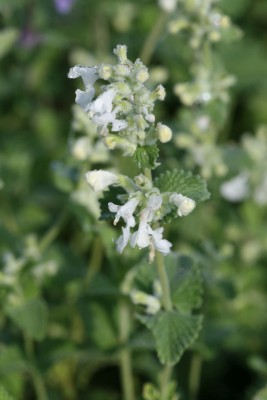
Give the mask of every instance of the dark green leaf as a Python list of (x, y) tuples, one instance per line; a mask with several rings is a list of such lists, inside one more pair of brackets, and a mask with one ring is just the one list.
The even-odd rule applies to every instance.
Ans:
[(48, 314), (46, 305), (43, 300), (39, 299), (32, 299), (19, 306), (8, 305), (5, 310), (10, 318), (24, 333), (28, 335), (32, 338), (38, 340), (42, 340), (44, 337), (46, 332), (48, 319)]
[(156, 161), (158, 157), (159, 151), (159, 150), (156, 144), (149, 146), (138, 146), (133, 156), (139, 167), (140, 168), (147, 168), (152, 169), (156, 168), (157, 164)]
[(162, 311), (151, 317), (143, 316), (139, 316), (140, 321), (144, 323), (152, 332), (155, 339), (157, 352), (160, 360), (163, 364), (173, 365), (177, 363), (186, 349), (192, 344), (197, 337), (202, 325), (202, 316), (195, 316), (183, 315), (176, 311)]

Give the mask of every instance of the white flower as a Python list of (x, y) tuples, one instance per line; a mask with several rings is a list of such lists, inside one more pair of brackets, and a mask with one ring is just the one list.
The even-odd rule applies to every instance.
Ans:
[(228, 181), (225, 182), (221, 185), (220, 190), (221, 195), (227, 200), (234, 202), (238, 202), (241, 201), (247, 197), (248, 195), (249, 188), (248, 187), (248, 178), (247, 173), (243, 172)]
[(133, 214), (136, 208), (139, 203), (139, 198), (138, 200), (135, 196), (123, 205), (121, 206), (115, 204), (111, 202), (108, 203), (108, 207), (111, 212), (116, 213), (116, 215), (114, 221), (114, 225), (116, 225), (120, 218), (122, 218), (128, 227), (134, 227), (135, 225), (135, 220), (133, 216)]
[(127, 227), (122, 227), (122, 232), (123, 232), (121, 236), (120, 236), (116, 242), (116, 247), (118, 252), (121, 253), (122, 253), (124, 249), (128, 243), (131, 234), (130, 233), (130, 226), (128, 225), (125, 226)]
[(95, 101), (91, 103), (87, 110), (94, 123), (99, 126), (101, 126), (104, 131), (108, 124), (112, 124), (112, 131), (119, 131), (127, 127), (127, 122), (116, 118), (116, 115), (119, 110), (119, 107), (116, 107), (112, 112), (113, 101), (117, 93), (115, 89), (109, 89), (100, 95)]
[(76, 100), (75, 98), (76, 103), (80, 105), (84, 110), (84, 111), (88, 111), (89, 106), (95, 94), (95, 90), (93, 86), (96, 81), (99, 77), (96, 67), (87, 67), (78, 65), (72, 68), (71, 68), (68, 74), (69, 78), (73, 79), (77, 78), (81, 76), (85, 87), (86, 91), (82, 91), (79, 89), (76, 90)]
[(175, 194), (177, 193), (170, 195), (170, 202), (174, 203), (178, 208), (177, 213), (180, 217), (185, 216), (192, 212), (196, 205), (195, 201), (192, 199), (181, 194)]
[(136, 244), (139, 248), (151, 247), (150, 256), (150, 260), (153, 260), (155, 251), (155, 249), (159, 251), (165, 255), (169, 253), (172, 245), (170, 242), (162, 238), (163, 228), (161, 227), (153, 230), (149, 224), (149, 223), (153, 221), (155, 213), (161, 206), (162, 202), (162, 196), (154, 194), (149, 197), (146, 208), (141, 212), (140, 217), (140, 221), (138, 229), (136, 232), (134, 232), (131, 238), (131, 246), (135, 248)]
[(137, 231), (133, 233), (131, 240), (131, 246), (134, 247), (137, 245), (140, 249), (149, 246), (150, 243), (148, 231), (149, 227), (147, 220), (143, 218), (142, 220), (142, 217), (143, 213), (141, 213), (140, 221), (139, 226)]
[(135, 226), (135, 220), (133, 214), (140, 201), (140, 200), (136, 198), (132, 198), (122, 206), (117, 205), (111, 202), (108, 203), (108, 207), (110, 211), (116, 213), (114, 221), (115, 226), (121, 217), (126, 224), (126, 227), (122, 227), (122, 234), (116, 242), (116, 246), (118, 253), (122, 253), (127, 244), (129, 240), (131, 235), (130, 228)]
[(115, 184), (117, 184), (119, 180), (117, 175), (108, 171), (100, 170), (93, 170), (95, 171), (90, 171), (85, 174), (86, 179), (88, 183), (95, 192), (102, 191), (108, 187), (109, 186)]
[(153, 231), (150, 227), (149, 232), (151, 235), (152, 240), (154, 247), (155, 248), (160, 252), (165, 255), (167, 255), (170, 251), (171, 246), (172, 248), (172, 243), (171, 243), (167, 240), (162, 238), (163, 231), (164, 231), (163, 227), (161, 227)]

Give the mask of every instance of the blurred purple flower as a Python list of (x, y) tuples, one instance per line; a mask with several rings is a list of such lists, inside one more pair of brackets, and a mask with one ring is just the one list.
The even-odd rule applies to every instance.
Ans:
[(34, 32), (28, 28), (25, 28), (22, 32), (19, 41), (22, 47), (30, 48), (34, 47), (39, 44), (42, 40), (41, 34)]
[(70, 12), (75, 1), (76, 0), (54, 0), (54, 3), (57, 10), (60, 14), (66, 14)]

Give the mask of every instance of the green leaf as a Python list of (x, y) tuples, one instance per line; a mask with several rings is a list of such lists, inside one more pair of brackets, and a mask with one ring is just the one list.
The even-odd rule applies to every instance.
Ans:
[(0, 59), (4, 57), (13, 47), (14, 49), (14, 45), (17, 40), (19, 35), (19, 31), (13, 28), (8, 28), (6, 29), (1, 31), (0, 34)]
[(159, 153), (159, 150), (156, 144), (149, 146), (138, 146), (133, 156), (134, 159), (137, 163), (139, 168), (147, 168), (152, 169), (156, 168), (157, 164), (156, 161), (158, 157)]
[(98, 304), (94, 303), (90, 305), (91, 324), (92, 322), (91, 330), (90, 334), (94, 342), (100, 349), (107, 350), (117, 345), (117, 337), (112, 323), (112, 319), (110, 313)]
[(178, 311), (183, 312), (190, 313), (192, 309), (200, 307), (202, 300), (203, 289), (201, 272), (195, 261), (191, 258), (187, 256), (182, 256), (175, 253), (172, 253), (165, 258), (165, 264), (170, 286), (172, 301)]
[(183, 315), (176, 311), (162, 311), (151, 317), (143, 316), (139, 316), (140, 321), (144, 323), (152, 332), (155, 339), (157, 351), (160, 361), (164, 364), (173, 365), (177, 363), (186, 349), (192, 344), (198, 335), (202, 325), (202, 316), (197, 316)]
[(37, 340), (41, 340), (45, 337), (47, 327), (48, 319), (48, 314), (46, 305), (43, 300), (39, 299), (32, 299), (19, 306), (8, 305), (5, 310), (10, 318), (24, 333), (28, 335), (32, 338)]
[(163, 173), (155, 179), (154, 185), (159, 188), (162, 193), (167, 192), (174, 192), (188, 197), (198, 202), (206, 200), (210, 197), (210, 193), (207, 189), (207, 185), (205, 180), (198, 175), (194, 175), (190, 172), (173, 170)]

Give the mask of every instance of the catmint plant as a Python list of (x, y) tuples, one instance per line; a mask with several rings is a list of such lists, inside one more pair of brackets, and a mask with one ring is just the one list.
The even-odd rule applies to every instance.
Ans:
[[(139, 169), (139, 175), (127, 176), (120, 171), (97, 169), (88, 171), (84, 177), (93, 191), (102, 194), (101, 203), (102, 218), (113, 220), (113, 226), (121, 225), (121, 233), (114, 243), (119, 254), (124, 253), (125, 249), (135, 248), (149, 250), (140, 266), (132, 266), (129, 272), (132, 279), (126, 278), (122, 291), (129, 297), (139, 310), (138, 318), (153, 334), (159, 358), (163, 364), (174, 365), (180, 358), (182, 353), (195, 339), (201, 327), (201, 316), (192, 316), (192, 310), (201, 304), (201, 278), (196, 265), (191, 259), (182, 257), (171, 251), (175, 244), (167, 238), (165, 232), (165, 224), (176, 218), (187, 218), (195, 209), (198, 203), (210, 197), (204, 179), (182, 170), (166, 171), (154, 177), (154, 171), (160, 165), (158, 161), (159, 149), (158, 145), (169, 142), (172, 137), (172, 130), (167, 125), (156, 121), (155, 102), (164, 100), (166, 93), (162, 85), (158, 85), (153, 91), (145, 85), (150, 76), (147, 67), (138, 59), (133, 63), (127, 58), (127, 46), (119, 45), (113, 50), (119, 62), (115, 65), (106, 64), (90, 67), (77, 65), (69, 70), (69, 78), (82, 78), (84, 90), (76, 89), (76, 101), (95, 125), (99, 136), (109, 150), (120, 149), (124, 156), (131, 156)], [(146, 268), (151, 272), (141, 290), (138, 279), (139, 272)], [(96, 96), (95, 81), (103, 81), (100, 92)], [(193, 298), (181, 288), (185, 285), (189, 285), (188, 290), (194, 292)], [(155, 264), (158, 272), (153, 268), (150, 264)], [(185, 267), (187, 271), (185, 276), (182, 272)], [(149, 293), (151, 286), (155, 289)], [(171, 399), (165, 395), (161, 398)]]

